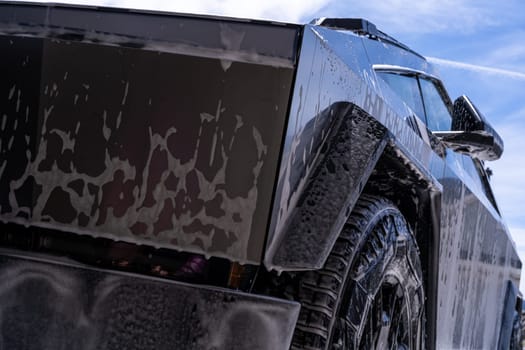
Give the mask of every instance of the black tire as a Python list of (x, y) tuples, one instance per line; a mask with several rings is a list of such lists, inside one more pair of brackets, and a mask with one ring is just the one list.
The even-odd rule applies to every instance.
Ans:
[(402, 214), (389, 200), (373, 196), (363, 196), (356, 205), (350, 218), (344, 227), (325, 264), (321, 270), (307, 272), (300, 276), (298, 284), (297, 297), (302, 306), (297, 326), (293, 338), (292, 349), (314, 349), (318, 350), (339, 349), (424, 349), (424, 296), (421, 267), (418, 249), (414, 238)]

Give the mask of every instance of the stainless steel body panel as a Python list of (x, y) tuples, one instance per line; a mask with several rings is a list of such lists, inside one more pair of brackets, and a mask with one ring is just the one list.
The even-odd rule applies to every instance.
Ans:
[(50, 260), (43, 256), (21, 256), (3, 249), (0, 253), (0, 277), (3, 282), (1, 287), (0, 322), (2, 326), (1, 348), (6, 349), (151, 349), (260, 349), (275, 350), (288, 348), (300, 307), (298, 303), (218, 288), (192, 285), (167, 280), (93, 269), (73, 262)]
[[(371, 131), (383, 127), (386, 131), (384, 138), (402, 153), (406, 153), (415, 167), (424, 172), (423, 176), (433, 188), (437, 182), (431, 171), (438, 157), (402, 117), (405, 111), (397, 111), (382, 97), (372, 63), (368, 61), (366, 49), (362, 38), (349, 31), (337, 31), (315, 26), (305, 26), (302, 45), (285, 143), (272, 219), (269, 247), (269, 253), (266, 257), (267, 266), (277, 269), (304, 269), (320, 267), (329, 252), (331, 245), (326, 246), (321, 254), (308, 254), (309, 259), (298, 261), (294, 258), (295, 251), (288, 251), (290, 267), (272, 263), (272, 256), (277, 250), (280, 241), (285, 239), (288, 227), (293, 230), (295, 226), (289, 224), (297, 214), (296, 205), (311, 175), (320, 152), (337, 120), (342, 117), (339, 106), (344, 105), (355, 106), (374, 119), (363, 127), (353, 127), (356, 133), (361, 128), (363, 133), (373, 136)], [(348, 189), (349, 193), (341, 194), (346, 197), (352, 192), (350, 203), (345, 199), (341, 200), (342, 206), (333, 209), (342, 212), (322, 214), (336, 217), (328, 220), (323, 228), (312, 224), (314, 233), (323, 236), (338, 233), (357, 197), (367, 181), (367, 174), (375, 167), (374, 157), (369, 158), (370, 163), (357, 162), (351, 167), (357, 174), (353, 188)], [(350, 139), (350, 147), (354, 147), (357, 154), (369, 148)], [(379, 146), (373, 137), (366, 141), (373, 143), (371, 150)]]
[[(242, 262), (259, 263), (262, 255), (281, 140), (293, 75), (297, 27), (172, 15), (98, 11), (94, 9), (19, 5), (3, 5), (0, 17), (0, 45), (3, 51), (0, 66), (3, 78), (0, 111), (2, 126), (0, 162), (0, 220), (165, 247), (223, 257)], [(261, 38), (269, 35), (278, 37), (273, 46)]]
[[(345, 103), (359, 107), (386, 129), (387, 148), (391, 147), (401, 154), (407, 167), (414, 167), (427, 182), (429, 191), (434, 192), (439, 200), (433, 212), (437, 226), (434, 233), (428, 226), (428, 235), (433, 234), (438, 245), (434, 250), (438, 267), (431, 276), (433, 280), (435, 303), (435, 342), (432, 338), (429, 345), (438, 349), (455, 349), (468, 348), (491, 349), (497, 347), (503, 318), (505, 296), (508, 280), (518, 287), (521, 265), (513, 241), (500, 215), (480, 185), (463, 167), (464, 155), (454, 153), (449, 150), (444, 153), (438, 152), (427, 136), (409, 126), (408, 119), (415, 114), (374, 72), (373, 65), (387, 65), (399, 66), (409, 71), (423, 72), (430, 76), (438, 76), (432, 66), (421, 57), (395, 46), (358, 36), (350, 32), (306, 26), (302, 46), (292, 104), (272, 221), (273, 234), (266, 257), (266, 265), (277, 270), (319, 268), (331, 249), (330, 243), (322, 247), (309, 245), (309, 235), (329, 236), (336, 237), (348, 211), (367, 179), (366, 172), (355, 172), (362, 178), (352, 179), (357, 187), (344, 193), (349, 197), (339, 209), (346, 212), (328, 212), (325, 207), (308, 210), (329, 220), (326, 225), (312, 225), (311, 230), (295, 233), (298, 213), (301, 209), (315, 166), (323, 156), (322, 151), (330, 131), (335, 125), (337, 106)], [(286, 244), (288, 236), (298, 241), (301, 234), (305, 237), (293, 249), (285, 251), (286, 258), (279, 257), (279, 247)], [(367, 154), (368, 146), (356, 143), (351, 147)], [(342, 196), (340, 187), (335, 187), (327, 196)], [(371, 157), (369, 167), (375, 166)]]
[[(448, 349), (494, 349), (504, 338), (501, 328), (510, 304), (506, 297), (509, 284), (519, 286), (521, 264), (509, 233), (494, 202), (480, 162), (475, 165), (469, 157), (447, 150), (409, 107), (376, 73), (373, 66), (438, 77), (433, 67), (420, 55), (380, 38), (314, 25), (297, 26), (216, 18), (32, 5), (0, 5), (0, 43), (7, 54), (0, 58), (0, 68), (5, 77), (0, 93), (0, 221), (152, 245), (261, 265), (270, 270), (295, 271), (321, 268), (357, 199), (377, 171), (389, 168), (380, 162), (386, 157), (410, 177), (386, 177), (394, 201), (398, 184), (412, 195), (410, 208), (430, 207), (430, 218), (416, 227), (420, 244), (431, 243), (425, 274), (428, 298), (429, 347)], [(209, 313), (219, 315), (227, 310), (211, 303), (231, 295), (253, 306), (256, 320), (267, 320), (266, 309), (259, 302), (275, 305), (282, 330), (262, 327), (269, 332), (279, 332), (278, 343), (284, 345), (297, 313), (295, 304), (204, 288), (193, 296), (194, 287), (154, 281), (155, 289), (167, 283)], [(73, 283), (57, 290), (72, 288), (95, 275), (98, 280), (113, 274), (0, 253), (0, 271), (4, 271), (9, 288), (18, 288), (17, 266), (27, 266), (39, 280), (52, 281), (65, 274)], [(141, 278), (117, 275), (124, 285), (150, 285)], [(89, 299), (74, 310), (92, 309)], [(219, 317), (212, 333), (223, 332)], [(201, 342), (216, 344), (206, 334)], [(140, 31), (131, 24), (136, 21), (143, 22)], [(190, 313), (184, 306), (176, 314)], [(50, 266), (51, 276), (47, 275), (43, 266)]]

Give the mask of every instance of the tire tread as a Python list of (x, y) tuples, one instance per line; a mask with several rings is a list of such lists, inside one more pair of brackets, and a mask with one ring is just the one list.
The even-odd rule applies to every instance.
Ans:
[[(337, 299), (342, 289), (351, 264), (356, 257), (359, 269), (364, 268), (379, 254), (379, 250), (384, 247), (384, 238), (376, 234), (369, 237), (375, 244), (368, 241), (359, 255), (355, 257), (359, 240), (363, 230), (374, 218), (380, 210), (392, 207), (391, 203), (383, 198), (369, 195), (362, 195), (356, 204), (350, 217), (341, 232), (324, 267), (320, 270), (307, 272), (300, 282), (298, 300), (301, 300), (302, 306), (291, 348), (295, 350), (304, 349), (324, 349), (329, 340), (330, 321), (334, 318), (337, 308)], [(333, 278), (332, 283), (327, 285), (327, 276)], [(319, 293), (326, 293), (326, 298), (319, 297)], [(310, 293), (313, 289), (316, 293)]]

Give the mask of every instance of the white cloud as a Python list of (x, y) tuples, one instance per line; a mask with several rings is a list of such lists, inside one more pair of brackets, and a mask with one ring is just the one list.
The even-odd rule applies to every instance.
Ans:
[(512, 41), (507, 43), (504, 37), (500, 38), (500, 42), (496, 49), (488, 51), (488, 58), (494, 62), (498, 62), (510, 60), (515, 61), (522, 60), (522, 68), (523, 66), (523, 59), (525, 56), (525, 47), (523, 44), (522, 39), (525, 38), (525, 31), (516, 31), (512, 33), (511, 38), (506, 39)]
[(514, 30), (502, 36), (491, 43), (487, 43), (488, 50), (477, 57), (476, 63), (477, 63), (487, 66), (496, 66), (504, 68), (508, 70), (525, 71), (525, 47), (523, 43), (525, 40), (525, 30)]
[(456, 32), (469, 33), (481, 28), (497, 25), (503, 19), (493, 16), (494, 2), (479, 0), (423, 0), (417, 1), (395, 0), (369, 0), (353, 2), (351, 7), (347, 4), (338, 6), (339, 11), (346, 11), (340, 15), (351, 17), (362, 16), (379, 25), (382, 30), (393, 33), (424, 34), (439, 32), (452, 33)]
[[(93, 5), (189, 13), (207, 14), (249, 18), (265, 19), (289, 22), (304, 23), (316, 17), (361, 17), (366, 18), (379, 25), (381, 29), (389, 33), (424, 34), (430, 34), (440, 32), (452, 33), (456, 32), (467, 33), (506, 22), (517, 16), (515, 8), (521, 8), (521, 0), (508, 0), (495, 6), (492, 0), (420, 0), (416, 2), (403, 0), (372, 0), (351, 2), (331, 0), (254, 0), (250, 1), (242, 0), (195, 0), (191, 1), (175, 0), (59, 0), (58, 2), (78, 4)], [(39, 2), (57, 2), (52, 0), (32, 0)], [(493, 15), (496, 7), (498, 15)]]
[[(422, 0), (415, 2), (403, 0), (374, 0), (351, 2), (337, 2), (333, 0), (257, 0), (253, 1), (239, 0), (196, 0), (192, 1), (170, 0), (60, 0), (58, 2), (66, 3), (81, 4), (176, 12), (206, 14), (264, 19), (300, 23), (307, 22), (316, 17), (363, 17), (371, 20), (379, 25), (382, 29), (396, 33), (416, 33), (424, 34), (438, 31), (451, 32), (455, 31), (468, 32), (481, 28), (498, 24), (502, 19), (497, 19), (493, 14), (493, 3), (489, 1), (463, 0)], [(52, 0), (35, 0), (39, 2), (57, 2)], [(501, 8), (506, 5), (497, 5)], [(513, 3), (517, 0), (509, 0)]]
[[(270, 20), (299, 23), (304, 18), (314, 17), (321, 9), (329, 4), (333, 0), (289, 0), (285, 1), (277, 0), (256, 1), (236, 0), (203, 0), (189, 1), (175, 0), (173, 1), (165, 0), (59, 0), (64, 3), (88, 5), (117, 7), (187, 13), (205, 14)], [(36, 0), (42, 2), (51, 2), (44, 0)]]

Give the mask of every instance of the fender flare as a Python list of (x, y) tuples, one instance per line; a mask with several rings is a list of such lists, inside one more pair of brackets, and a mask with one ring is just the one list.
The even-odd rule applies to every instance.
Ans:
[[(310, 175), (296, 206), (289, 215), (283, 228), (269, 244), (264, 261), (266, 268), (282, 271), (297, 271), (318, 269), (323, 266), (341, 230), (351, 213), (354, 206), (369, 180), (381, 157), (385, 155), (396, 158), (398, 163), (409, 171), (417, 181), (417, 185), (433, 192), (441, 193), (441, 185), (417, 159), (411, 156), (410, 152), (399, 143), (388, 129), (373, 117), (357, 106), (352, 105), (345, 113), (335, 118), (332, 130)], [(410, 137), (419, 138), (418, 142), (424, 143), (415, 133), (411, 133)]]

